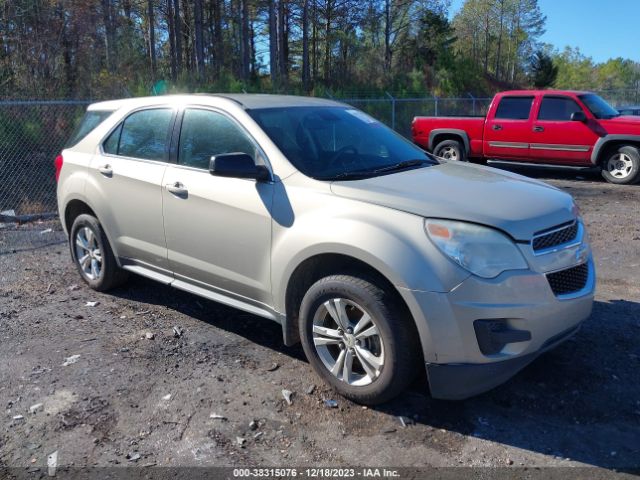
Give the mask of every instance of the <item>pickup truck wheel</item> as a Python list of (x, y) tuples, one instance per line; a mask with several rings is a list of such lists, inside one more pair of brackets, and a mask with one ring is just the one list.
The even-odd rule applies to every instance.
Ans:
[(75, 220), (71, 228), (69, 240), (72, 258), (83, 280), (93, 289), (99, 291), (107, 291), (122, 284), (128, 277), (127, 272), (119, 268), (107, 238), (100, 224), (96, 218), (87, 214), (81, 214)]
[(466, 161), (466, 154), (463, 145), (459, 142), (455, 140), (445, 140), (437, 144), (433, 152), (435, 156), (449, 160), (460, 161)]
[(602, 175), (608, 182), (616, 184), (632, 184), (640, 181), (640, 154), (637, 148), (630, 146), (622, 146), (611, 150), (607, 153), (602, 165)]
[(340, 394), (356, 402), (366, 404), (378, 404), (389, 400), (404, 390), (415, 376), (420, 362), (417, 350), (416, 334), (405, 309), (397, 306), (393, 298), (373, 283), (363, 279), (346, 275), (335, 275), (321, 279), (310, 287), (301, 303), (299, 324), (300, 336), (305, 353), (314, 370)]

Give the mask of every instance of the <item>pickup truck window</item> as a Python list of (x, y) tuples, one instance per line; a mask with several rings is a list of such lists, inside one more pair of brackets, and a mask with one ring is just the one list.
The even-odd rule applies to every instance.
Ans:
[(539, 113), (538, 114), (538, 120), (555, 121), (570, 121), (573, 113), (582, 111), (581, 107), (572, 99), (568, 97), (552, 96), (545, 96), (542, 101)]
[(594, 116), (598, 119), (608, 119), (620, 116), (620, 113), (606, 102), (606, 101), (597, 95), (593, 94), (586, 94), (578, 96), (582, 100)]
[(534, 97), (518, 96), (510, 97), (506, 96), (501, 99), (496, 111), (495, 118), (500, 119), (527, 120), (529, 116)]
[(289, 108), (268, 108), (247, 111), (295, 167), (307, 176), (322, 180), (344, 180), (371, 177), (395, 172), (400, 170), (438, 164), (435, 160), (423, 151), (373, 118), (358, 110), (342, 107), (291, 107)]

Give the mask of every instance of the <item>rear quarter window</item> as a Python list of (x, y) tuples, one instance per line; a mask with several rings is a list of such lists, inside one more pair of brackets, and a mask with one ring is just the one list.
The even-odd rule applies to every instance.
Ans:
[(73, 132), (70, 138), (64, 148), (69, 148), (75, 146), (113, 113), (113, 111), (99, 110), (94, 110), (86, 112)]

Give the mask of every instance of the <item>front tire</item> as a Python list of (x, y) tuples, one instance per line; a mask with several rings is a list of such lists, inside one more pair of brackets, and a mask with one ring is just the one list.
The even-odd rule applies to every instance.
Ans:
[(368, 280), (346, 275), (333, 275), (322, 279), (311, 286), (303, 298), (300, 309), (299, 333), (305, 354), (315, 371), (340, 394), (356, 402), (370, 405), (382, 403), (395, 397), (407, 387), (419, 370), (420, 360), (417, 333), (405, 308), (401, 307), (395, 297)]
[(619, 184), (632, 184), (640, 181), (640, 153), (636, 147), (624, 145), (608, 151), (602, 164), (602, 175), (608, 183)]
[(447, 160), (458, 161), (467, 161), (466, 154), (464, 147), (460, 141), (454, 140), (444, 140), (436, 145), (432, 153), (437, 157), (443, 158)]
[(87, 214), (81, 214), (75, 220), (71, 228), (69, 240), (72, 258), (83, 280), (93, 289), (97, 291), (107, 291), (124, 283), (128, 277), (127, 273), (118, 266), (109, 242), (100, 224), (96, 218)]

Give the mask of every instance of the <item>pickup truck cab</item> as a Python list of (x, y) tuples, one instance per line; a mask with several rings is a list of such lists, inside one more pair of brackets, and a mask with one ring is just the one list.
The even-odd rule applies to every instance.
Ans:
[(596, 94), (587, 92), (552, 90), (530, 90), (501, 92), (495, 96), (485, 118), (453, 117), (415, 117), (412, 126), (412, 135), (415, 143), (440, 157), (456, 160), (482, 161), (490, 159), (518, 162), (601, 168), (603, 177), (609, 182), (619, 184), (631, 184), (640, 180), (640, 117), (622, 115)]

